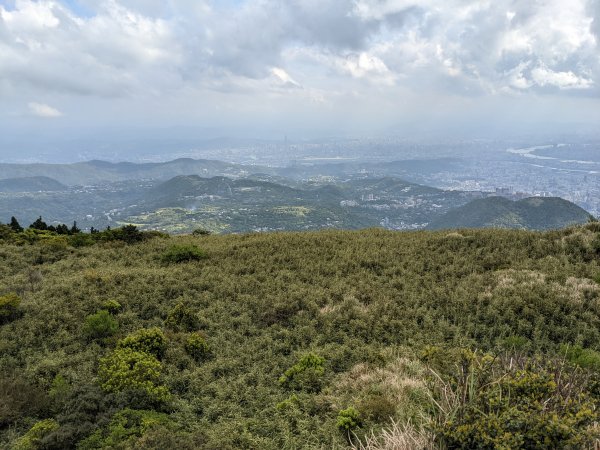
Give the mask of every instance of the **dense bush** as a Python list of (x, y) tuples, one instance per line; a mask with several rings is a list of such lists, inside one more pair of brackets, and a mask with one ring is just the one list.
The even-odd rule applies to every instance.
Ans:
[(466, 354), (458, 366), (458, 371), (439, 387), (438, 405), (442, 405), (441, 423), (438, 430), (444, 443), (450, 448), (463, 449), (491, 449), (508, 448), (512, 449), (583, 448), (592, 444), (597, 434), (591, 427), (600, 417), (596, 409), (596, 403), (590, 395), (587, 377), (571, 369), (559, 360), (547, 368), (532, 360), (517, 357), (505, 358), (494, 358), (488, 355), (481, 357)]
[(100, 360), (98, 374), (102, 388), (109, 392), (120, 392), (130, 390), (134, 391), (138, 390), (142, 392), (152, 399), (162, 402), (168, 400), (169, 394), (166, 388), (161, 384), (162, 370), (162, 365), (153, 355), (126, 347), (114, 350), (108, 355)]
[(342, 430), (348, 432), (352, 431), (361, 426), (361, 422), (360, 413), (353, 407), (349, 407), (349, 408), (339, 411), (337, 418), (337, 426)]
[(309, 353), (300, 357), (297, 363), (285, 371), (285, 373), (280, 377), (279, 382), (283, 385), (292, 389), (301, 389), (311, 392), (315, 392), (319, 390), (321, 386), (323, 377), (325, 370), (325, 359), (313, 353)]
[(55, 430), (59, 428), (59, 424), (53, 419), (45, 419), (35, 424), (26, 434), (16, 441), (14, 448), (14, 450), (38, 450), (44, 448), (42, 444), (43, 439)]
[(1, 324), (17, 317), (19, 312), (19, 307), (21, 303), (21, 298), (17, 294), (13, 293), (9, 293), (0, 297), (0, 324)]
[(105, 427), (96, 431), (84, 440), (78, 446), (78, 450), (114, 449), (119, 448), (129, 449), (146, 448), (139, 445), (141, 437), (150, 431), (157, 429), (161, 430), (163, 429), (174, 428), (174, 424), (167, 414), (144, 410), (125, 409), (115, 414), (111, 419), (110, 423)]
[(185, 262), (198, 261), (207, 258), (207, 254), (202, 250), (195, 246), (191, 245), (174, 245), (164, 252), (162, 256), (162, 261), (166, 263), (178, 263)]
[(141, 329), (130, 334), (118, 342), (117, 347), (120, 348), (128, 348), (138, 352), (144, 352), (152, 355), (159, 359), (163, 357), (167, 345), (167, 341), (165, 335), (157, 326), (153, 328)]
[(176, 331), (195, 331), (199, 325), (199, 319), (193, 310), (187, 305), (180, 301), (168, 314), (165, 324), (170, 328)]
[(108, 311), (110, 314), (115, 315), (121, 311), (122, 307), (122, 305), (117, 301), (113, 299), (112, 299), (105, 301), (102, 305), (102, 309)]
[(95, 339), (105, 338), (114, 335), (118, 329), (118, 322), (107, 310), (100, 310), (95, 313), (86, 317), (84, 328), (84, 333), (88, 338)]
[(189, 355), (197, 361), (200, 361), (204, 359), (209, 355), (210, 349), (205, 337), (202, 333), (196, 332), (190, 334), (187, 338), (185, 344), (185, 349)]

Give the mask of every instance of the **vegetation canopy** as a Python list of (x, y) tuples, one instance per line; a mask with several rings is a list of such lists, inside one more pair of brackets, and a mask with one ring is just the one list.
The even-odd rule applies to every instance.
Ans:
[[(600, 226), (591, 223), (556, 231), (482, 230), (395, 232), (377, 230), (229, 235), (171, 236), (114, 230), (59, 235), (56, 231), (0, 226), (0, 447), (43, 449), (141, 449), (170, 448), (243, 449), (320, 448), (495, 449), (592, 448), (600, 437)], [(175, 249), (200, 250), (201, 263), (162, 259)]]

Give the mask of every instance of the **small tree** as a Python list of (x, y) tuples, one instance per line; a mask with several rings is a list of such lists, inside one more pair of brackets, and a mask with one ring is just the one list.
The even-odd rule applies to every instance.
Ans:
[(84, 334), (90, 338), (93, 339), (103, 338), (111, 336), (118, 330), (118, 323), (116, 319), (112, 317), (108, 311), (104, 310), (100, 310), (94, 314), (87, 316), (84, 328)]
[(23, 231), (23, 227), (22, 227), (14, 216), (13, 217), (12, 215), (11, 220), (9, 225), (12, 230), (19, 233)]
[(82, 231), (78, 228), (76, 220), (75, 222), (74, 220), (73, 225), (69, 231), (70, 234), (77, 234), (81, 232)]
[(28, 227), (32, 229), (43, 231), (48, 230), (48, 225), (43, 221), (41, 216), (40, 216)]

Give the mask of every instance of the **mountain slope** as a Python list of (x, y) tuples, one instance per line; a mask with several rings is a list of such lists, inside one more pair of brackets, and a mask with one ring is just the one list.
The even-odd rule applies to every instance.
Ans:
[(518, 201), (514, 201), (501, 197), (489, 197), (487, 198), (474, 200), (465, 205), (450, 211), (430, 224), (428, 229), (471, 228), (508, 228), (541, 230), (556, 229), (575, 224), (582, 224), (589, 220), (590, 214), (580, 207), (569, 201), (555, 197), (531, 197)]
[(57, 191), (63, 191), (67, 189), (67, 187), (54, 179), (43, 176), (35, 176), (31, 177), (11, 178), (4, 179), (0, 179), (0, 192), (38, 192), (42, 191), (46, 192)]
[[(537, 448), (591, 448), (600, 434), (594, 424), (600, 420), (597, 380), (600, 357), (600, 288), (594, 240), (600, 237), (600, 224), (587, 224), (553, 233), (516, 230), (471, 230), (467, 233), (430, 232), (400, 233), (380, 230), (265, 233), (218, 236), (163, 236), (133, 244), (106, 240), (80, 248), (86, 236), (41, 236), (30, 244), (32, 233), (0, 232), (0, 337), (0, 449), (77, 449), (347, 449), (349, 431), (363, 440), (372, 433), (393, 432), (393, 422), (405, 427), (438, 424), (430, 441), (443, 444), (464, 430), (485, 430), (461, 445), (398, 447), (394, 448), (488, 448), (491, 431), (508, 443), (503, 448), (523, 448), (516, 439), (536, 433), (534, 442), (553, 442)], [(438, 394), (453, 395), (452, 409), (437, 407)], [(594, 435), (571, 446), (563, 441), (572, 435), (580, 439), (588, 431)], [(488, 419), (489, 398), (498, 399), (494, 405), (497, 420)], [(203, 255), (197, 260), (172, 260), (177, 255)], [(584, 367), (573, 369), (565, 360)]]

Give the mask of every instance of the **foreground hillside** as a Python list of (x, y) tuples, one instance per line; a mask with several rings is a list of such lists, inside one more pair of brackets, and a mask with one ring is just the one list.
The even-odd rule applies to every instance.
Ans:
[(587, 448), (598, 436), (600, 385), (600, 225), (591, 223), (582, 227), (544, 233), (495, 230), (399, 233), (379, 230), (206, 236), (154, 237), (132, 245), (117, 239), (74, 248), (83, 242), (45, 235), (31, 243), (7, 235), (0, 248), (0, 447), (24, 449), (75, 448), (85, 449), (193, 448), (221, 449), (342, 448), (368, 441), (371, 448)]

